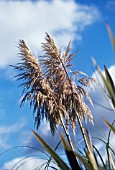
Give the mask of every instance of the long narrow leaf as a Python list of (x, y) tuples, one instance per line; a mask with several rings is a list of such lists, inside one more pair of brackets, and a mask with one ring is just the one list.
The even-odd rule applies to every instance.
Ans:
[(60, 136), (65, 149), (66, 154), (69, 161), (70, 165), (72, 169), (73, 170), (77, 170), (75, 169), (80, 170), (81, 170), (80, 166), (78, 165), (76, 157), (74, 153), (71, 149), (67, 142), (66, 141), (61, 133), (60, 132)]
[[(74, 152), (74, 156), (72, 155), (72, 153), (71, 154), (69, 152), (71, 151), (71, 149), (67, 143), (62, 135), (60, 135), (61, 136), (61, 139), (65, 149), (67, 152), (68, 155), (68, 160), (70, 156), (70, 159), (74, 157), (74, 161), (72, 161), (72, 163), (75, 169), (75, 170), (78, 169), (77, 167), (74, 166), (74, 164), (73, 164), (76, 158), (75, 157), (77, 157), (83, 164), (88, 170), (92, 170), (92, 167), (88, 161), (89, 161), (82, 157), (84, 157), (79, 154), (77, 152)], [(69, 153), (69, 154), (68, 153)], [(70, 161), (71, 162), (71, 161)]]
[(92, 167), (88, 161), (89, 160), (87, 160), (81, 156), (81, 155), (76, 152), (74, 152), (76, 156), (83, 164), (88, 170), (92, 170)]
[(107, 90), (112, 101), (112, 103), (115, 109), (115, 89), (113, 81), (106, 67), (104, 67), (106, 76), (105, 78), (104, 76), (96, 62), (94, 58), (92, 58), (93, 63), (98, 72), (102, 79), (104, 84), (105, 84)]
[(106, 84), (106, 80), (104, 76), (101, 71), (101, 70), (97, 64), (94, 58), (92, 56), (92, 61), (94, 65), (102, 79), (105, 84)]
[(109, 35), (111, 41), (114, 51), (115, 54), (115, 40), (110, 26), (108, 22), (106, 20), (106, 25)]
[(43, 139), (33, 130), (32, 131), (33, 133), (37, 139), (40, 143), (47, 151), (54, 159), (58, 164), (61, 169), (64, 170), (70, 170), (70, 169), (66, 164), (57, 154)]
[(108, 150), (110, 165), (111, 169), (115, 170), (115, 166), (114, 161), (111, 154), (109, 147)]
[(92, 142), (91, 137), (88, 131), (89, 130), (86, 130), (87, 136), (87, 140), (90, 152), (94, 153)]
[[(113, 149), (111, 143), (109, 147), (113, 154), (115, 155), (115, 152), (114, 147)], [(101, 139), (96, 137), (92, 137), (92, 138), (97, 139), (102, 142), (106, 145), (106, 142), (105, 141)]]
[(105, 164), (102, 156), (96, 147), (93, 145), (93, 146), (99, 157), (103, 165), (103, 168), (106, 170), (106, 165)]
[(106, 120), (103, 118), (102, 118), (105, 123), (107, 124), (114, 134), (115, 134), (115, 127)]
[(108, 70), (105, 65), (104, 68), (106, 76), (106, 79), (109, 83), (110, 81), (111, 86), (115, 93), (115, 88), (114, 83), (111, 76), (110, 75)]
[(108, 84), (107, 89), (110, 95), (114, 108), (115, 108), (115, 88), (114, 83), (111, 76), (110, 75), (108, 70), (105, 65), (104, 68), (105, 71), (107, 84)]
[(98, 166), (96, 161), (97, 161), (95, 158), (94, 151), (91, 138), (89, 133), (88, 130), (86, 130), (87, 134), (87, 140), (89, 148), (89, 152), (86, 153), (87, 156), (90, 161), (91, 164), (94, 170), (98, 170)]
[(98, 170), (98, 166), (95, 159), (94, 154), (91, 152), (87, 152), (86, 154), (88, 159), (90, 162), (92, 166), (92, 170)]

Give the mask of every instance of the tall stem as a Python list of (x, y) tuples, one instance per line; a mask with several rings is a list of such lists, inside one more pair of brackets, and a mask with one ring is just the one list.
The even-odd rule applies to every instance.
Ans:
[(76, 112), (77, 118), (81, 132), (85, 143), (85, 145), (89, 152), (89, 149), (90, 151), (89, 146), (87, 142), (86, 133), (84, 128), (81, 122), (79, 114), (77, 112), (76, 110)]
[[(59, 114), (62, 126), (66, 135), (68, 141), (73, 152), (74, 154), (74, 148), (69, 134), (67, 130), (63, 121), (63, 119), (61, 115), (62, 114)], [(81, 170), (80, 166), (79, 166), (77, 158), (76, 159), (77, 169), (80, 170)]]
[(59, 114), (62, 126), (66, 135), (68, 141), (73, 152), (74, 150), (74, 148), (69, 134), (67, 130), (63, 121), (63, 119), (61, 115), (62, 114)]

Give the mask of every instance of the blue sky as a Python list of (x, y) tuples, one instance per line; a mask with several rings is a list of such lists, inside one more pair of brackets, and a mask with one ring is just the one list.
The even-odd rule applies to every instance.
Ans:
[[(115, 4), (114, 0), (93, 0), (93, 2), (90, 0), (82, 1), (84, 0), (52, 0), (48, 1), (42, 0), (33, 0), (35, 1), (25, 0), (21, 1), (15, 0), (1, 0), (0, 3), (0, 153), (9, 148), (20, 145), (37, 145), (36, 141), (35, 141), (30, 129), (34, 129), (34, 122), (32, 114), (32, 110), (30, 110), (28, 104), (21, 108), (19, 108), (20, 104), (21, 88), (18, 87), (19, 84), (12, 78), (16, 73), (13, 69), (9, 67), (10, 64), (14, 64), (18, 61), (17, 54), (19, 52), (17, 45), (19, 39), (24, 39), (27, 43), (34, 55), (35, 54), (41, 54), (41, 44), (44, 40), (45, 32), (47, 32), (53, 36), (58, 46), (65, 48), (70, 39), (72, 39), (72, 51), (78, 50), (77, 54), (73, 61), (75, 68), (85, 72), (91, 77), (93, 74), (93, 65), (91, 59), (92, 55), (96, 60), (103, 71), (104, 63), (108, 68), (115, 81), (115, 60), (105, 23), (105, 20), (108, 20), (115, 36)], [(1, 156), (0, 161), (0, 169), (6, 169), (10, 166), (12, 167), (14, 163), (22, 158), (28, 149), (20, 151), (18, 150), (10, 151)], [(95, 119), (100, 123), (100, 118), (102, 115), (112, 122), (114, 116), (113, 112), (107, 111), (96, 105), (92, 110)], [(57, 144), (58, 136), (53, 139), (51, 137), (48, 124), (44, 122), (38, 131), (48, 142)], [(94, 101), (110, 108), (110, 106), (97, 87), (95, 89), (95, 93), (88, 91)], [(23, 166), (22, 169), (26, 169), (26, 165), (30, 170), (36, 166), (36, 161), (33, 160)], [(97, 136), (98, 130), (96, 125), (92, 129), (92, 134)], [(78, 132), (78, 140), (79, 138), (79, 130)], [(103, 124), (101, 126), (105, 128)], [(91, 128), (91, 125), (87, 126)], [(99, 146), (101, 149), (101, 144)]]

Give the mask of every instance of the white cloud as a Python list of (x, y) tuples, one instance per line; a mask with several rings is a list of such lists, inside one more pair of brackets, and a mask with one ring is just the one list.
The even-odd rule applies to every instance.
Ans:
[(48, 1), (37, 1), (33, 4), (32, 1), (0, 1), (0, 38), (1, 36), (0, 45), (0, 67), (4, 67), (15, 62), (17, 60), (16, 56), (18, 51), (15, 46), (17, 45), (18, 40), (24, 38), (32, 48), (33, 50), (41, 52), (40, 47), (41, 42), (43, 42), (44, 34), (46, 32), (56, 36), (56, 40), (59, 45), (60, 43), (60, 46), (64, 44), (66, 45), (69, 40), (69, 39), (74, 37), (78, 39), (82, 39), (80, 33), (86, 26), (90, 25), (94, 22), (99, 19), (100, 15), (100, 14), (97, 8), (93, 6), (80, 5), (76, 3), (75, 2), (74, 0), (68, 1), (58, 0), (54, 0), (50, 2)]
[(17, 126), (19, 131), (21, 129), (24, 127), (25, 123), (24, 119), (23, 121), (22, 119), (21, 122), (8, 126), (9, 127), (4, 126), (0, 127), (0, 133), (1, 135), (5, 133), (10, 134), (8, 133), (14, 132), (12, 133), (17, 132)]
[(9, 140), (10, 139), (12, 139), (12, 135), (14, 135), (15, 133), (15, 135), (21, 131), (25, 125), (26, 123), (24, 119), (20, 120), (19, 122), (12, 125), (0, 126), (0, 144), (1, 148), (0, 149), (2, 148), (6, 149), (6, 148), (10, 147)]
[[(61, 131), (63, 131), (57, 127), (57, 131), (55, 132), (55, 136), (53, 137), (51, 133), (50, 128), (49, 122), (45, 121), (44, 122), (43, 121), (38, 129), (37, 133), (46, 141), (47, 141), (54, 149), (60, 140), (59, 133)], [(23, 137), (22, 145), (31, 146), (32, 146), (36, 147), (41, 148), (41, 144), (37, 141), (35, 137), (31, 131), (24, 131), (21, 133), (22, 139)], [(28, 148), (26, 150), (27, 152), (31, 152), (32, 150)], [(26, 135), (26, 139), (25, 137)]]

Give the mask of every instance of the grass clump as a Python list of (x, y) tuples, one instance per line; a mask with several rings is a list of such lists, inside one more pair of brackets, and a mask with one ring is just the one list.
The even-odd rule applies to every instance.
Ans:
[[(71, 42), (69, 42), (66, 49), (63, 54), (61, 48), (58, 48), (55, 42), (51, 36), (47, 32), (45, 38), (45, 43), (42, 43), (43, 55), (36, 57), (33, 56), (29, 49), (24, 40), (20, 40), (19, 44), (20, 54), (19, 52), (20, 62), (16, 64), (18, 65), (12, 66), (20, 72), (16, 76), (17, 80), (21, 80), (22, 83), (19, 85), (23, 86), (23, 93), (22, 91), (23, 98), (21, 102), (21, 106), (26, 102), (24, 101), (29, 101), (30, 105), (33, 109), (35, 124), (37, 131), (41, 123), (44, 118), (49, 122), (52, 135), (54, 136), (58, 125), (61, 125), (64, 130), (68, 143), (62, 134), (60, 134), (61, 142), (63, 143), (64, 149), (68, 158), (69, 166), (59, 157), (55, 150), (52, 149), (50, 145), (43, 140), (34, 130), (33, 133), (37, 139), (46, 150), (51, 156), (48, 162), (48, 168), (51, 160), (53, 159), (57, 162), (59, 169), (67, 170), (71, 169), (73, 170), (77, 169), (81, 169), (79, 162), (81, 162), (85, 169), (90, 170), (99, 170), (104, 169), (106, 170), (111, 169), (111, 170), (115, 169), (114, 162), (112, 157), (115, 153), (114, 149), (110, 145), (110, 135), (111, 131), (115, 134), (115, 128), (113, 124), (104, 119), (103, 120), (108, 126), (110, 129), (107, 142), (104, 141), (106, 147), (108, 164), (105, 163), (102, 156), (96, 147), (93, 145), (91, 137), (88, 131), (83, 126), (83, 121), (86, 121), (87, 117), (93, 124), (93, 117), (89, 107), (87, 105), (84, 100), (84, 95), (93, 106), (93, 103), (84, 86), (93, 89), (92, 83), (97, 81), (89, 77), (84, 73), (78, 70), (72, 71), (71, 68), (72, 64), (71, 61), (75, 53), (74, 54), (70, 52), (71, 48)], [(105, 85), (108, 95), (111, 100), (114, 108), (115, 106), (115, 88), (114, 83), (108, 69), (104, 65), (105, 73), (106, 77), (104, 77), (101, 71), (94, 60), (94, 64), (102, 79)], [(69, 130), (70, 126), (72, 130), (75, 137), (75, 131), (77, 126), (79, 126), (81, 131), (82, 136), (86, 147), (84, 153), (78, 150), (76, 152), (71, 137)], [(113, 45), (115, 44), (112, 35), (110, 27), (107, 24), (107, 26)], [(99, 163), (97, 157), (99, 157), (102, 163), (102, 167)]]

